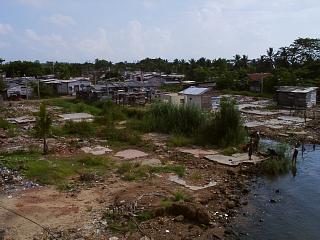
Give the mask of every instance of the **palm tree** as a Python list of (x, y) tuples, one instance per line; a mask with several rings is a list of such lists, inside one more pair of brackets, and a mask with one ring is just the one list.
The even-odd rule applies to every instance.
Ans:
[(37, 135), (43, 139), (43, 153), (44, 155), (48, 154), (48, 149), (47, 140), (46, 140), (50, 130), (52, 122), (51, 116), (47, 113), (46, 106), (46, 105), (43, 101), (40, 106), (40, 107), (36, 123), (35, 128)]

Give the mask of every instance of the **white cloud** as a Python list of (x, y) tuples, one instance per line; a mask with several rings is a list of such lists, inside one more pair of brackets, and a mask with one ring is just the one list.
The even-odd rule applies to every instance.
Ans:
[(37, 7), (41, 7), (46, 5), (53, 0), (17, 0), (19, 3), (32, 6)]
[(68, 44), (63, 40), (62, 36), (58, 35), (53, 33), (48, 35), (41, 35), (37, 34), (34, 30), (30, 29), (25, 30), (27, 38), (33, 42), (32, 44), (34, 44), (35, 41), (38, 44), (50, 47), (54, 47), (61, 46), (65, 47)]
[(109, 57), (114, 55), (114, 52), (111, 46), (107, 36), (107, 32), (105, 29), (99, 28), (96, 33), (92, 34), (92, 37), (83, 38), (78, 40), (75, 40), (74, 44), (71, 44), (76, 48), (72, 49), (73, 53), (73, 55), (75, 55), (88, 58), (109, 58)]
[(0, 22), (0, 35), (5, 35), (13, 31), (13, 30), (10, 24), (1, 24)]
[(65, 15), (61, 14), (56, 14), (51, 16), (46, 20), (55, 25), (65, 27), (63, 26), (73, 25), (75, 24), (75, 20), (70, 16)]

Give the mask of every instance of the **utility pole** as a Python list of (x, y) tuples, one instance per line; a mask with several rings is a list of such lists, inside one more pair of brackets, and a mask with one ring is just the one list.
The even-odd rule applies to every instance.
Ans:
[(40, 100), (40, 80), (38, 78), (38, 88), (37, 86), (38, 93), (38, 97)]

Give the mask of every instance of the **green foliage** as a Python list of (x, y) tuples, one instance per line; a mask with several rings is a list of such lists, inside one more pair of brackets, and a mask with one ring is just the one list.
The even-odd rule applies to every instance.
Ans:
[(44, 184), (57, 185), (61, 187), (66, 184), (70, 177), (82, 172), (104, 172), (113, 168), (114, 164), (111, 160), (103, 157), (92, 156), (86, 155), (78, 156), (74, 156), (71, 158), (54, 158), (50, 157), (43, 159), (39, 151), (17, 151), (10, 153), (2, 153), (3, 159), (0, 158), (0, 163), (7, 167), (11, 169), (19, 170), (28, 178), (36, 181), (39, 183)]
[(178, 175), (179, 177), (183, 177), (185, 174), (185, 170), (186, 172), (185, 166), (181, 165), (166, 165), (162, 166), (155, 166), (151, 168), (151, 172), (154, 173), (174, 173)]
[(195, 135), (199, 127), (204, 121), (204, 115), (199, 108), (192, 105), (178, 106), (170, 104), (162, 103), (157, 103), (152, 105), (146, 114), (144, 121), (146, 131), (154, 131), (163, 133), (176, 134), (182, 134), (186, 136), (190, 136)]
[(180, 147), (189, 145), (193, 143), (193, 140), (189, 138), (185, 137), (181, 135), (174, 135), (170, 137), (167, 144), (170, 147)]
[(143, 179), (149, 177), (151, 173), (174, 173), (181, 177), (184, 176), (185, 172), (185, 167), (181, 165), (172, 165), (154, 166), (142, 165), (138, 163), (126, 162), (119, 165), (118, 168), (117, 172), (122, 175), (124, 180), (131, 181)]
[(64, 133), (68, 135), (74, 135), (82, 137), (90, 137), (94, 136), (95, 130), (95, 128), (93, 124), (89, 122), (83, 121), (79, 122), (67, 121), (64, 125), (62, 129), (63, 133)]
[(51, 116), (47, 113), (46, 106), (46, 105), (43, 101), (40, 106), (40, 109), (38, 114), (37, 119), (35, 126), (35, 131), (36, 129), (37, 136), (42, 137), (46, 137), (49, 133), (51, 127), (52, 121)]
[(179, 201), (186, 201), (190, 199), (190, 197), (184, 193), (179, 191), (178, 191), (174, 193), (174, 201), (178, 202)]
[(2, 118), (0, 118), (0, 128), (5, 129), (5, 130), (9, 129), (13, 127), (13, 125), (8, 122), (8, 121)]
[(228, 147), (226, 149), (225, 147), (222, 151), (222, 154), (226, 156), (231, 156), (237, 152), (237, 149), (233, 147)]
[(287, 144), (281, 143), (277, 145), (275, 150), (278, 155), (276, 156), (272, 156), (268, 159), (264, 161), (260, 164), (260, 169), (261, 173), (270, 177), (278, 176), (289, 172), (291, 163), (290, 158), (288, 152), (288, 148)]
[(243, 142), (245, 137), (245, 132), (241, 122), (241, 117), (239, 112), (236, 108), (234, 102), (229, 101), (223, 98), (220, 105), (220, 110), (215, 113), (210, 120), (206, 122), (206, 124), (201, 127), (200, 132), (198, 139), (200, 144), (209, 144), (222, 146), (226, 147), (229, 146), (233, 146)]
[(75, 100), (69, 99), (56, 98), (54, 99), (49, 99), (45, 101), (48, 105), (55, 106), (57, 106), (63, 108), (65, 112), (75, 112), (73, 113), (80, 112), (84, 112), (89, 113), (93, 115), (98, 115), (101, 113), (101, 109), (100, 109), (97, 107), (86, 103), (82, 101)]
[(149, 211), (144, 211), (142, 212), (137, 215), (137, 219), (142, 222), (147, 221), (154, 218), (154, 216), (153, 212)]

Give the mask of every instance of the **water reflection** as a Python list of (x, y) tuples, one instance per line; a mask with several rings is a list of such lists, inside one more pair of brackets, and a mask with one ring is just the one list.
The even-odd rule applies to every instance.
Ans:
[[(319, 186), (320, 182), (320, 150), (319, 145), (309, 144), (299, 145), (299, 153), (296, 160), (291, 161), (291, 169), (290, 173), (274, 179), (262, 178), (258, 181), (256, 188), (252, 192), (250, 196), (248, 210), (244, 209), (246, 224), (240, 227), (239, 232), (245, 233), (245, 235), (241, 235), (241, 239), (257, 239), (261, 240), (278, 239), (303, 240), (314, 239), (319, 239), (320, 229), (319, 230), (320, 214), (320, 190)], [(274, 199), (276, 203), (270, 203), (270, 199)], [(293, 151), (290, 156), (293, 157)]]

